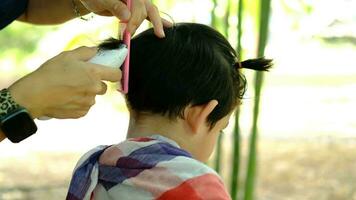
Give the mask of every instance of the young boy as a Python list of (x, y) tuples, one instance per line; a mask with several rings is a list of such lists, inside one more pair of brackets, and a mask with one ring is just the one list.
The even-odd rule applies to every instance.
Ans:
[[(205, 25), (190, 23), (182, 23), (165, 29), (166, 37), (162, 39), (155, 37), (152, 29), (147, 30), (135, 37), (131, 43), (131, 63), (130, 67), (129, 92), (125, 97), (130, 113), (130, 121), (126, 141), (110, 146), (100, 146), (90, 151), (81, 158), (77, 165), (72, 178), (67, 198), (71, 200), (82, 199), (119, 200), (130, 199), (136, 200), (147, 199), (174, 199), (185, 200), (208, 199), (214, 200), (221, 199), (230, 199), (229, 195), (217, 173), (203, 163), (208, 159), (212, 152), (219, 134), (228, 124), (229, 119), (234, 110), (238, 106), (246, 87), (246, 80), (240, 72), (241, 67), (259, 70), (267, 70), (271, 65), (271, 61), (262, 58), (238, 62), (236, 58), (236, 53), (226, 39), (215, 30)], [(102, 50), (115, 48), (119, 45), (119, 41), (109, 40), (101, 45)]]

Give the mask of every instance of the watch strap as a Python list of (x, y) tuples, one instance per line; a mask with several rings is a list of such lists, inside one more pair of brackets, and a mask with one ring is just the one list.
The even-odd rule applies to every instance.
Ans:
[(31, 116), (26, 109), (15, 102), (11, 96), (9, 89), (4, 89), (0, 91), (0, 129), (11, 142), (17, 143), (27, 138), (32, 135), (37, 131), (37, 127)]
[(15, 102), (12, 98), (9, 90), (7, 89), (2, 89), (0, 92), (0, 120), (2, 119), (10, 113), (20, 108), (20, 105)]

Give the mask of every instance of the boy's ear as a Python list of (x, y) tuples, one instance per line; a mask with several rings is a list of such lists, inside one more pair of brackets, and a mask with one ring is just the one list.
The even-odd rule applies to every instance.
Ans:
[(208, 118), (209, 115), (214, 109), (218, 104), (218, 101), (216, 100), (212, 100), (205, 104), (187, 107), (185, 111), (185, 119), (189, 127), (194, 134), (199, 133), (202, 128), (206, 125)]

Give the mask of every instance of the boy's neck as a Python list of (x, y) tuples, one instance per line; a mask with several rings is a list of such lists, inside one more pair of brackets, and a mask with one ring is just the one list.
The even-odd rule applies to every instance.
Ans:
[(154, 116), (150, 115), (145, 116), (144, 114), (140, 114), (139, 116), (132, 113), (130, 115), (130, 119), (127, 136), (128, 138), (143, 137), (151, 136), (152, 135), (157, 134), (173, 139), (170, 135), (179, 135), (181, 131), (179, 127), (175, 121), (171, 121), (169, 120), (164, 117), (156, 115)]
[(134, 114), (134, 113), (130, 112), (130, 120), (127, 134), (127, 138), (148, 137), (154, 135), (160, 135), (170, 139), (174, 141), (183, 149), (189, 152), (194, 155), (196, 145), (195, 144), (193, 135), (190, 134), (189, 131), (184, 128), (183, 121), (180, 119), (174, 120), (170, 120), (166, 117), (158, 115), (149, 115), (145, 116), (144, 114), (140, 114), (140, 116)]

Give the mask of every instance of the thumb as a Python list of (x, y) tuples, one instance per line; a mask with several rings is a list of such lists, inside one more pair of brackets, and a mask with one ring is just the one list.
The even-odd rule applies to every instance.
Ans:
[(121, 72), (120, 68), (115, 68), (109, 67), (102, 65), (95, 64), (91, 64), (91, 66), (95, 72), (96, 72), (100, 79), (101, 80), (113, 82), (118, 82), (120, 81), (122, 76), (122, 72)]
[(95, 56), (98, 50), (98, 48), (96, 47), (89, 47), (84, 46), (77, 48), (73, 50), (67, 52), (68, 55), (70, 55), (70, 57), (74, 59), (83, 61), (87, 61), (94, 56)]

